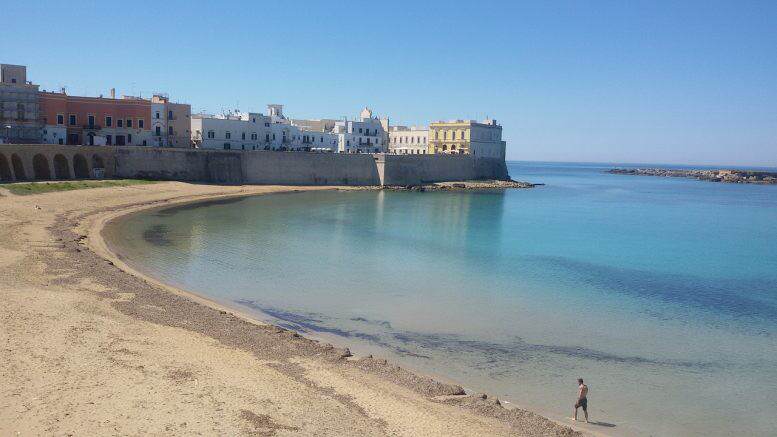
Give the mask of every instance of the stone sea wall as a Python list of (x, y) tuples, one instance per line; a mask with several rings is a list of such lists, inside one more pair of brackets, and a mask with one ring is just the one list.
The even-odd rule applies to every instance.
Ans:
[(489, 158), (475, 158), (470, 155), (397, 155), (375, 154), (335, 154), (292, 152), (251, 151), (194, 150), (148, 147), (73, 146), (51, 145), (0, 145), (0, 181), (24, 180), (83, 179), (95, 177), (94, 168), (103, 172), (105, 177), (129, 178), (232, 184), (335, 185), (350, 185), (354, 186), (385, 185), (408, 186), (438, 182), (488, 179), (505, 180), (509, 178), (504, 160)]

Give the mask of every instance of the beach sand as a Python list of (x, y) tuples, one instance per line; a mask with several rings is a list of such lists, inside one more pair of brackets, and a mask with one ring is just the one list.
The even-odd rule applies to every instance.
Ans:
[(298, 435), (366, 436), (401, 435), (427, 436), (582, 435), (570, 428), (521, 409), (505, 409), (494, 399), (460, 394), (460, 387), (437, 382), (372, 357), (348, 358), (345, 351), (245, 317), (198, 296), (160, 284), (133, 270), (112, 254), (99, 234), (107, 220), (141, 209), (227, 196), (248, 195), (314, 188), (260, 186), (218, 186), (165, 182), (147, 185), (89, 189), (16, 197), (0, 189), (0, 435), (248, 435), (271, 436)]

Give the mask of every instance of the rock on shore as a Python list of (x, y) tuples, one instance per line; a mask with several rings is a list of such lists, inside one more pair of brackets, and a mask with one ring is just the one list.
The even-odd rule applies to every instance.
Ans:
[(777, 172), (770, 172), (741, 170), (719, 169), (709, 169), (705, 170), (697, 169), (688, 169), (642, 168), (616, 168), (608, 171), (608, 173), (617, 174), (647, 176), (676, 177), (694, 178), (700, 180), (715, 182), (735, 183), (758, 184), (773, 184), (777, 185)]

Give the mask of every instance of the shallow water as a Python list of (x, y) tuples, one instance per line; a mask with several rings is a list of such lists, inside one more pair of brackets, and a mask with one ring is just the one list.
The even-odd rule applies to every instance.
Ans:
[(709, 183), (690, 180), (604, 174), (604, 165), (512, 163), (509, 171), (515, 179), (548, 184), (534, 189), (478, 193), (357, 191), (278, 194), (137, 214), (109, 227), (107, 236), (132, 264), (162, 280), (270, 318), (289, 328), (338, 339), (359, 351), (377, 353), (418, 370), (463, 383), (468, 389), (491, 392), (506, 400), (554, 417), (570, 416), (578, 376), (589, 384), (591, 419), (616, 425), (599, 430), (621, 435), (770, 435), (777, 427), (777, 345), (777, 187)]

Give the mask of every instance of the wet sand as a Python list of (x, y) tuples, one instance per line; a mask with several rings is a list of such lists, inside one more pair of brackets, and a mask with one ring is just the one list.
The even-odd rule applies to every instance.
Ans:
[(581, 434), (529, 411), (503, 408), (495, 398), (465, 394), (458, 386), (441, 383), (398, 367), (381, 359), (349, 357), (348, 351), (249, 318), (196, 295), (161, 284), (131, 269), (110, 251), (99, 233), (107, 221), (142, 209), (221, 198), (315, 188), (259, 186), (215, 186), (167, 182), (157, 184), (81, 190), (15, 197), (0, 187), (0, 339), (3, 349), (0, 359), (0, 435), (134, 434), (321, 435), (495, 435), (569, 436)]

